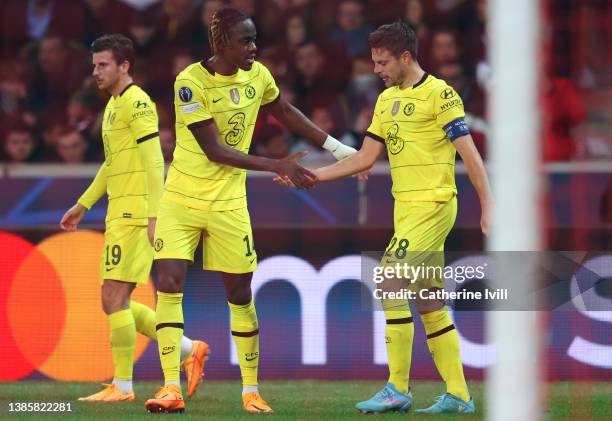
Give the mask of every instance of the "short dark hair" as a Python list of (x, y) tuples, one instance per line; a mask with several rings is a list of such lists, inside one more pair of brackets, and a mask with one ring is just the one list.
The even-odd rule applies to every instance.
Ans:
[(396, 57), (400, 57), (405, 51), (409, 51), (415, 61), (417, 58), (417, 38), (416, 34), (409, 24), (400, 20), (391, 24), (383, 25), (370, 34), (368, 39), (370, 48), (382, 48), (386, 49)]
[(250, 19), (248, 15), (236, 9), (227, 7), (217, 10), (212, 16), (209, 28), (209, 42), (213, 54), (217, 54), (221, 49), (229, 44), (230, 40), (230, 30), (237, 24), (243, 21)]
[(131, 39), (121, 34), (107, 34), (96, 39), (91, 45), (90, 49), (92, 53), (97, 53), (105, 51), (111, 51), (114, 59), (118, 65), (122, 64), (125, 60), (130, 64), (128, 72), (132, 76), (134, 69), (135, 56), (133, 43)]

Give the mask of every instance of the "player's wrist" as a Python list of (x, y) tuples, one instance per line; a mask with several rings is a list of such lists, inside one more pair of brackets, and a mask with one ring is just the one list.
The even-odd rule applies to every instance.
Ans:
[(491, 197), (487, 195), (486, 197), (481, 198), (480, 203), (482, 209), (489, 209), (492, 207), (493, 203), (493, 201)]
[(344, 144), (336, 139), (329, 134), (322, 147), (327, 150), (333, 155), (336, 160), (340, 160), (345, 158), (351, 155), (357, 151), (353, 148)]
[(268, 159), (266, 160), (270, 162), (266, 162), (267, 171), (275, 173), (279, 175), (281, 175), (283, 166), (283, 161), (280, 159)]
[(74, 205), (79, 211), (85, 212), (89, 210), (91, 208), (87, 206), (80, 201), (76, 201), (78, 202)]
[(328, 151), (332, 153), (341, 145), (343, 145), (339, 141), (332, 136), (328, 135), (323, 144), (322, 147)]

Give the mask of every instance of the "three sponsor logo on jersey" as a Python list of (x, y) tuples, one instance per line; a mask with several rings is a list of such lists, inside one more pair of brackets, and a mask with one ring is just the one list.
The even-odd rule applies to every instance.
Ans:
[[(404, 146), (404, 140), (398, 136), (399, 128), (398, 124), (394, 123), (387, 131), (386, 136), (386, 142), (388, 150), (391, 154), (395, 155), (399, 153), (403, 150)], [(401, 107), (401, 101), (397, 99), (393, 104), (391, 111), (392, 116), (394, 117), (398, 114)], [(410, 103), (404, 107), (403, 113), (408, 116), (414, 112), (414, 104)]]
[(400, 153), (404, 148), (405, 143), (403, 139), (398, 136), (399, 128), (398, 124), (394, 123), (387, 131), (386, 135), (386, 142), (388, 150), (391, 154), (395, 155)]

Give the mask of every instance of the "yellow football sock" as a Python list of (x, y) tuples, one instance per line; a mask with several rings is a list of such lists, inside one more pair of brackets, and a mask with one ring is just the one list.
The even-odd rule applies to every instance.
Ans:
[(465, 401), (469, 401), (470, 397), (466, 382), (464, 376), (460, 354), (458, 334), (446, 308), (444, 308), (433, 312), (421, 315), (421, 318), (425, 328), (428, 346), (436, 366), (447, 386), (447, 392)]
[(157, 340), (156, 323), (156, 313), (154, 310), (147, 306), (132, 300), (130, 303), (130, 308), (133, 315), (137, 332), (153, 340)]
[(383, 306), (385, 313), (386, 321), (385, 338), (388, 358), (389, 376), (389, 382), (393, 384), (400, 393), (407, 393), (409, 388), (409, 376), (411, 364), (412, 348), (414, 333), (414, 325), (412, 315), (408, 306), (406, 300), (383, 300)]
[(158, 346), (162, 368), (166, 384), (180, 384), (180, 345), (184, 330), (182, 306), (183, 293), (166, 293), (158, 291), (158, 299), (156, 311), (156, 327), (158, 342)]
[(254, 386), (258, 384), (259, 341), (259, 333), (257, 316), (253, 300), (249, 304), (243, 305), (236, 305), (228, 302), (230, 310), (231, 327), (231, 331), (237, 350), (243, 386)]
[(114, 376), (114, 380), (125, 380), (130, 381), (132, 377), (136, 337), (135, 322), (131, 311), (128, 309), (113, 313), (108, 316), (111, 332), (111, 344), (112, 356), (115, 369)]

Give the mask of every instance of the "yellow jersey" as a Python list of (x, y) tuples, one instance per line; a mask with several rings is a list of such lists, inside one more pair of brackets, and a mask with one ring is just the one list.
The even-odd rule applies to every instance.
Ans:
[[(105, 160), (99, 173), (106, 183), (106, 192), (108, 196), (108, 207), (106, 219), (106, 226), (123, 225), (147, 225), (149, 216), (148, 201), (148, 182), (145, 163), (143, 163), (138, 147), (139, 143), (153, 140), (158, 142), (158, 117), (155, 104), (143, 90), (134, 84), (130, 84), (116, 97), (111, 97), (106, 106), (103, 117), (102, 132)], [(83, 201), (88, 209), (94, 203), (84, 195), (79, 201)]]
[(465, 117), (462, 100), (454, 90), (442, 80), (425, 73), (422, 79), (413, 86), (402, 89), (398, 86), (388, 88), (379, 95), (375, 108), (371, 124), (365, 134), (385, 144), (387, 149), (393, 183), (392, 193), (396, 201), (426, 201), (445, 202), (457, 195), (454, 172), (456, 151), (445, 130), (449, 125)]
[(244, 153), (248, 153), (256, 120), (260, 107), (271, 103), (279, 98), (279, 91), (273, 78), (268, 69), (262, 63), (254, 62), (251, 69), (247, 71), (240, 69), (234, 74), (227, 76), (216, 73), (203, 62), (199, 62), (190, 65), (178, 75), (175, 82), (176, 146), (164, 188), (163, 200), (168, 200), (201, 210), (220, 211), (243, 208), (247, 206), (245, 182), (247, 170), (213, 162), (208, 160), (190, 129), (203, 125), (215, 123), (219, 134), (218, 141), (224, 145)]

